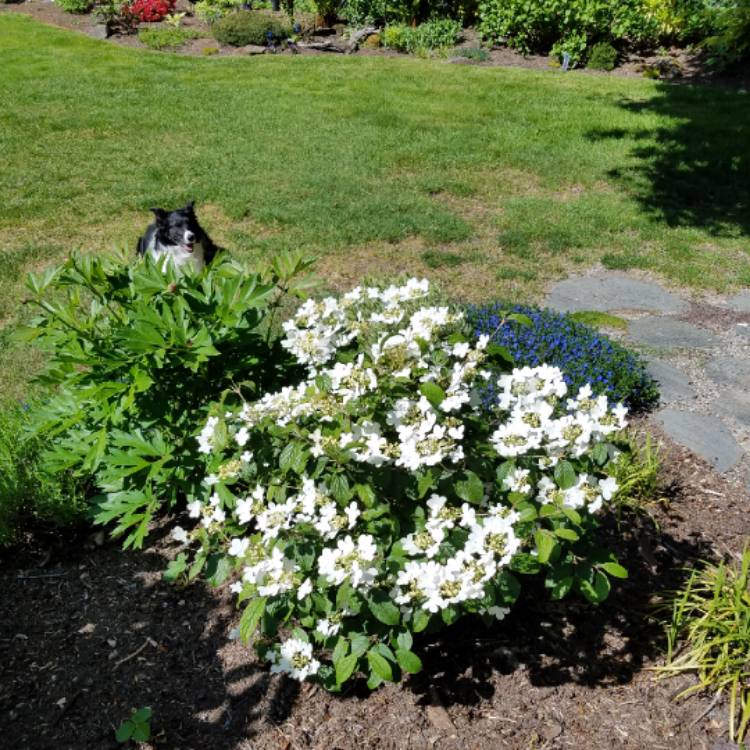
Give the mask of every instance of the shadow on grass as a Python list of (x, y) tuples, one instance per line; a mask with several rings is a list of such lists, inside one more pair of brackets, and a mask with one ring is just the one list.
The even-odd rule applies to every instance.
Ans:
[(657, 115), (662, 123), (666, 117), (668, 124), (650, 130), (646, 121), (632, 129), (595, 129), (588, 132), (587, 137), (594, 142), (625, 138), (636, 140), (637, 144), (631, 153), (632, 161), (609, 171), (609, 176), (624, 186), (650, 215), (672, 227), (690, 227), (701, 228), (716, 236), (734, 237), (750, 235), (750, 96), (730, 89), (660, 84), (654, 97), (640, 101), (624, 100), (619, 104), (625, 110), (640, 115)]

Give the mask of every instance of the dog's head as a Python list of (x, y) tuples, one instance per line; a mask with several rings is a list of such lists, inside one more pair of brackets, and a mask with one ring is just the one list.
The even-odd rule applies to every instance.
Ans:
[(192, 201), (183, 208), (171, 212), (160, 208), (149, 209), (154, 213), (156, 220), (156, 232), (157, 238), (162, 245), (179, 247), (188, 252), (192, 252), (195, 241), (199, 238), (200, 229), (194, 211), (194, 201)]

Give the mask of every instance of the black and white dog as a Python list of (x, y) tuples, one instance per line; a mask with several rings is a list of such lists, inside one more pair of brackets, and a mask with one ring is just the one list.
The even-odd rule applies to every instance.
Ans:
[(218, 249), (197, 221), (194, 210), (194, 201), (190, 201), (184, 208), (172, 211), (156, 208), (151, 209), (155, 216), (155, 221), (147, 227), (146, 231), (138, 240), (137, 253), (142, 256), (148, 254), (155, 262), (161, 262), (162, 266), (171, 261), (178, 271), (191, 263), (195, 271), (200, 271), (211, 262)]

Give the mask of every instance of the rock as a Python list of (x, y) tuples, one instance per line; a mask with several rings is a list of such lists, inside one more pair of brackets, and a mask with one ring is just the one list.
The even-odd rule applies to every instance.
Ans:
[(243, 54), (254, 55), (260, 55), (264, 54), (267, 50), (267, 46), (255, 45), (247, 45), (238, 49), (238, 53), (239, 52)]
[(107, 24), (96, 24), (89, 29), (89, 35), (95, 39), (106, 40), (110, 35), (109, 29)]
[(647, 364), (647, 371), (659, 384), (661, 404), (671, 404), (675, 402), (695, 399), (696, 394), (690, 385), (688, 377), (682, 372), (668, 363), (655, 359), (648, 359)]
[(734, 310), (740, 312), (750, 312), (750, 290), (744, 290), (729, 298), (727, 305)]
[(750, 324), (746, 323), (737, 323), (732, 329), (735, 334), (741, 337), (750, 341)]
[(667, 434), (678, 443), (686, 447), (711, 464), (718, 472), (724, 472), (734, 467), (743, 456), (743, 451), (725, 425), (718, 417), (666, 408), (655, 415), (655, 419), (664, 429)]
[(686, 322), (667, 317), (651, 316), (633, 321), (628, 325), (628, 338), (636, 342), (659, 348), (712, 348), (720, 344), (720, 340), (711, 333)]
[(651, 310), (667, 313), (681, 312), (687, 308), (687, 303), (654, 283), (631, 279), (626, 276), (617, 274), (608, 274), (597, 276), (571, 278), (558, 283), (553, 286), (547, 300), (548, 306), (562, 312), (568, 312), (588, 310), (597, 311), (628, 310)]
[(705, 372), (708, 377), (719, 385), (731, 387), (735, 387), (744, 391), (750, 384), (750, 360), (734, 357), (717, 357), (709, 361), (705, 367)]

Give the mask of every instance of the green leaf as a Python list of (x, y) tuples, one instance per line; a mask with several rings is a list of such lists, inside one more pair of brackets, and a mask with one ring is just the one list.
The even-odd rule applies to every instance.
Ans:
[(579, 539), (579, 535), (572, 529), (565, 527), (559, 527), (554, 530), (554, 534), (558, 537), (565, 540), (574, 542)]
[(534, 556), (528, 553), (518, 553), (512, 558), (510, 566), (513, 571), (523, 574), (532, 575), (538, 573), (541, 568), (540, 561)]
[(610, 576), (618, 578), (624, 579), (628, 577), (628, 572), (626, 568), (615, 562), (605, 562), (601, 566)]
[(609, 455), (606, 443), (597, 443), (593, 448), (591, 454), (592, 458), (599, 466), (603, 466), (607, 462)]
[(374, 505), (376, 501), (376, 496), (372, 487), (368, 484), (356, 484), (354, 488), (357, 495), (364, 506), (368, 508)]
[(187, 567), (187, 561), (186, 554), (183, 552), (178, 555), (175, 559), (169, 562), (167, 568), (163, 574), (163, 578), (167, 581), (171, 583), (177, 580), (185, 571)]
[(374, 690), (382, 684), (383, 680), (378, 674), (372, 671), (367, 681), (367, 685), (370, 690)]
[(135, 742), (147, 742), (150, 737), (150, 726), (144, 723), (136, 724), (133, 732), (131, 738)]
[(578, 478), (574, 467), (570, 462), (563, 460), (556, 465), (554, 472), (554, 479), (560, 489), (565, 490), (575, 486)]
[(233, 567), (233, 561), (228, 555), (214, 554), (209, 556), (206, 567), (206, 577), (211, 586), (216, 587), (220, 586), (228, 577), (232, 571)]
[(456, 482), (454, 488), (456, 495), (461, 499), (473, 504), (480, 504), (484, 497), (484, 485), (480, 478), (472, 471), (464, 471), (465, 479)]
[(538, 553), (537, 558), (540, 564), (546, 564), (550, 559), (554, 551), (557, 544), (553, 535), (548, 530), (539, 530), (535, 532), (534, 537)]
[(418, 656), (409, 650), (401, 649), (397, 649), (395, 654), (399, 665), (404, 672), (413, 673), (419, 673), (422, 669), (422, 663)]
[(604, 601), (608, 597), (610, 590), (610, 585), (609, 580), (606, 575), (599, 571), (596, 571), (592, 582), (586, 579), (579, 580), (579, 589), (586, 599), (595, 604), (599, 604)]
[(367, 658), (372, 671), (384, 681), (392, 681), (393, 675), (391, 667), (389, 663), (381, 654), (371, 648), (367, 653)]
[(422, 609), (416, 609), (412, 617), (412, 629), (415, 633), (424, 631), (427, 627), (431, 618), (431, 614)]
[(400, 620), (400, 610), (390, 599), (387, 595), (382, 592), (376, 592), (372, 597), (368, 598), (368, 605), (373, 615), (382, 623), (392, 626), (398, 624)]
[(451, 625), (457, 620), (459, 616), (459, 612), (457, 608), (450, 605), (441, 610), (441, 617), (443, 621), (446, 625)]
[(532, 321), (528, 316), (521, 313), (510, 313), (506, 315), (506, 319), (520, 324), (520, 325), (529, 327), (532, 325)]
[(353, 653), (334, 662), (335, 668), (336, 683), (340, 685), (348, 680), (354, 672), (358, 662), (358, 657)]
[(420, 475), (418, 481), (417, 494), (419, 499), (424, 498), (428, 491), (434, 487), (435, 479), (434, 475), (431, 469), (427, 469), (424, 473)]
[(396, 639), (399, 649), (406, 650), (411, 650), (413, 643), (413, 639), (411, 633), (407, 631), (399, 634)]
[(239, 627), (241, 639), (246, 642), (250, 639), (257, 627), (259, 622), (265, 611), (267, 601), (265, 597), (261, 597), (250, 601), (243, 613), (241, 618)]
[(332, 654), (332, 661), (334, 665), (346, 656), (348, 651), (349, 645), (346, 639), (342, 637), (339, 637), (336, 644)]
[(328, 483), (329, 489), (332, 495), (338, 502), (342, 504), (348, 501), (351, 496), (351, 492), (347, 477), (343, 474), (337, 474), (330, 477)]
[(568, 575), (554, 581), (554, 582), (551, 588), (551, 595), (554, 600), (559, 600), (565, 597), (570, 591), (574, 585), (575, 579), (573, 575)]
[(353, 655), (358, 657), (363, 655), (368, 649), (370, 645), (370, 639), (365, 635), (361, 633), (355, 633), (350, 635), (352, 656)]
[(430, 381), (422, 383), (419, 387), (420, 391), (430, 403), (433, 407), (438, 408), (446, 396), (446, 395), (442, 388), (435, 383)]
[(130, 720), (124, 720), (115, 732), (116, 741), (123, 744), (129, 740), (135, 731), (136, 725)]
[(132, 715), (131, 720), (135, 723), (143, 723), (147, 722), (151, 719), (152, 715), (152, 709), (149, 707), (143, 707), (139, 709)]

